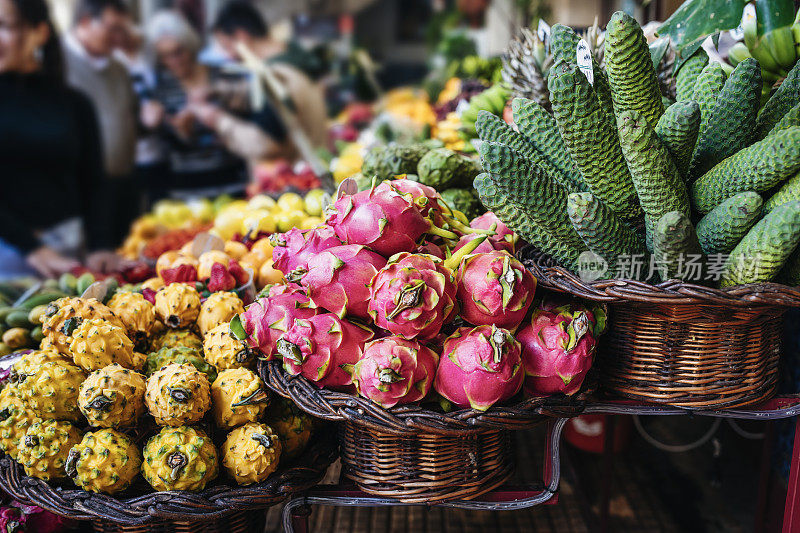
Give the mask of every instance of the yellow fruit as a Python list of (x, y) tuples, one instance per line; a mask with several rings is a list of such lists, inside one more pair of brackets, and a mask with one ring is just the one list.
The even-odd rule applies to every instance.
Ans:
[(156, 271), (159, 276), (161, 276), (164, 270), (176, 268), (181, 265), (189, 265), (198, 268), (198, 260), (191, 256), (182, 254), (176, 251), (168, 251), (161, 255), (157, 261), (156, 267)]
[(178, 346), (185, 346), (199, 351), (202, 350), (203, 342), (199, 336), (187, 329), (167, 329), (161, 334), (152, 339), (150, 347), (150, 352), (156, 352), (165, 347), (170, 348)]
[(0, 446), (7, 455), (16, 460), (20, 441), (24, 436), (28, 428), (36, 421), (40, 420), (34, 411), (27, 407), (15, 385), (8, 384), (0, 393)]
[(281, 443), (279, 438), (271, 428), (265, 424), (249, 423), (230, 432), (222, 448), (223, 464), (230, 475), (241, 485), (246, 485), (262, 481), (276, 471), (281, 454)]
[(261, 379), (251, 370), (244, 368), (235, 368), (222, 371), (211, 386), (212, 406), (212, 411), (216, 425), (226, 430), (250, 422), (256, 422), (261, 418), (269, 404), (270, 397)]
[(228, 240), (232, 239), (236, 233), (240, 233), (245, 215), (244, 211), (239, 211), (235, 209), (231, 209), (227, 207), (217, 215), (214, 222), (214, 228), (221, 238)]
[(307, 214), (313, 216), (320, 216), (323, 211), (323, 204), (330, 201), (330, 197), (323, 189), (314, 189), (307, 193), (304, 199), (304, 208)]
[(252, 211), (244, 218), (240, 234), (253, 237), (261, 233), (274, 233), (276, 230), (276, 222), (275, 218), (271, 212), (267, 210), (255, 210), (257, 211)]
[(133, 368), (134, 364), (133, 352), (134, 348), (133, 342), (129, 339), (124, 328), (120, 327), (99, 319), (83, 320), (73, 332), (70, 348), (75, 364), (88, 371), (97, 370), (114, 363), (118, 364), (127, 368)]
[(203, 353), (206, 361), (221, 371), (232, 368), (251, 367), (254, 363), (254, 353), (248, 346), (246, 341), (238, 339), (231, 334), (230, 329), (230, 324), (224, 323), (212, 329), (206, 334), (203, 343)]
[(45, 314), (45, 320), (42, 327), (42, 332), (49, 340), (51, 345), (55, 347), (60, 353), (71, 356), (70, 347), (72, 340), (71, 334), (77, 326), (79, 321), (83, 319), (100, 319), (119, 327), (124, 328), (122, 321), (105, 305), (93, 298), (86, 299), (82, 298), (62, 298), (50, 304)]
[(67, 477), (65, 467), (71, 448), (82, 441), (82, 432), (70, 422), (50, 420), (38, 420), (30, 426), (21, 440), (18, 452), (18, 460), (23, 466), (27, 475), (45, 480), (60, 479)]
[(257, 283), (258, 289), (270, 284), (283, 283), (284, 281), (283, 274), (284, 273), (274, 267), (272, 258), (263, 263), (258, 272)]
[(207, 377), (192, 365), (172, 363), (165, 366), (151, 375), (147, 381), (145, 400), (148, 409), (159, 425), (176, 426), (198, 422), (210, 408), (210, 387)]
[(259, 253), (268, 258), (272, 257), (273, 246), (269, 238), (265, 237), (265, 238), (260, 239), (253, 244), (250, 250), (251, 253)]
[(269, 196), (265, 195), (256, 195), (251, 198), (248, 202), (248, 208), (253, 210), (257, 209), (261, 209), (272, 210), (276, 205), (275, 200)]
[(217, 452), (211, 439), (201, 430), (187, 426), (180, 427), (165, 427), (148, 441), (143, 451), (142, 475), (156, 491), (183, 490), (202, 490), (208, 482), (216, 478), (219, 470)]
[(142, 462), (142, 455), (135, 443), (127, 436), (112, 429), (103, 429), (86, 434), (69, 452), (65, 466), (65, 471), (78, 487), (88, 491), (114, 494), (127, 489), (139, 473)]
[(200, 312), (196, 322), (203, 336), (210, 330), (223, 323), (228, 324), (234, 316), (244, 312), (244, 306), (242, 301), (235, 293), (231, 292), (220, 291), (212, 294), (202, 303)]
[(31, 339), (29, 330), (19, 327), (11, 328), (4, 332), (2, 336), (2, 342), (8, 346), (12, 351), (24, 347), (30, 343)]
[(119, 317), (125, 326), (129, 336), (134, 341), (139, 342), (143, 340), (150, 334), (155, 322), (155, 308), (142, 294), (133, 292), (122, 292), (114, 295), (108, 304), (109, 307), (116, 316)]
[(258, 272), (263, 263), (272, 255), (266, 257), (262, 252), (256, 251), (252, 251), (243, 256), (239, 261), (240, 265), (244, 268), (251, 268), (254, 272)]
[(277, 201), (277, 206), (280, 210), (287, 211), (300, 211), (304, 210), (304, 200), (298, 193), (288, 192), (280, 196)]
[(298, 226), (302, 220), (306, 217), (305, 213), (301, 210), (297, 210), (295, 211), (280, 211), (275, 215), (277, 222), (277, 228), (279, 232), (286, 232), (293, 228)]
[(219, 250), (212, 250), (202, 254), (198, 259), (198, 278), (202, 280), (208, 279), (211, 274), (211, 268), (214, 263), (220, 263), (227, 268), (230, 260), (231, 260), (231, 256), (224, 252)]
[(139, 418), (145, 412), (144, 397), (146, 384), (144, 377), (140, 374), (116, 364), (113, 364), (99, 370), (92, 372), (80, 387), (78, 401), (79, 408), (92, 426), (113, 428), (134, 426)]
[(241, 242), (235, 241), (225, 241), (224, 252), (234, 259), (239, 260), (243, 256), (249, 252), (247, 246)]
[(298, 457), (305, 449), (312, 435), (313, 418), (298, 407), (293, 401), (277, 396), (271, 403), (266, 414), (265, 420), (275, 431), (281, 439), (283, 457), (290, 459)]
[(306, 217), (301, 220), (297, 228), (304, 229), (311, 229), (323, 224), (324, 220), (321, 217), (312, 216)]
[(18, 361), (13, 365), (11, 375), (12, 381), (17, 381), (20, 376), (25, 376), (29, 374), (33, 374), (43, 363), (55, 361), (69, 364), (73, 364), (72, 359), (58, 352), (51, 350), (35, 350), (26, 354)]
[(142, 289), (149, 289), (155, 291), (157, 291), (164, 287), (164, 281), (159, 277), (154, 277), (147, 280), (142, 283)]
[(206, 198), (202, 198), (200, 199), (195, 199), (187, 202), (187, 206), (195, 219), (201, 222), (209, 222), (213, 220), (215, 212), (212, 202)]
[(43, 418), (63, 420), (78, 421), (81, 417), (77, 402), (79, 394), (79, 389), (86, 376), (82, 369), (73, 364), (59, 361), (51, 361), (40, 364), (31, 374), (19, 374), (19, 380), (18, 389), (27, 407)]
[(156, 292), (155, 301), (155, 311), (160, 320), (169, 327), (174, 329), (187, 327), (196, 321), (200, 308), (200, 296), (194, 286), (182, 283), (173, 283)]
[(185, 244), (178, 250), (180, 254), (189, 257), (194, 257), (193, 248), (194, 240), (190, 241)]

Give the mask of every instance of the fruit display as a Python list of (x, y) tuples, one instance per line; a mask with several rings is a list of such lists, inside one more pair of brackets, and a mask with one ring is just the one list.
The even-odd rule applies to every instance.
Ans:
[[(526, 375), (539, 372), (524, 362), (522, 343), (514, 337), (531, 309), (549, 309), (544, 301), (535, 302), (536, 281), (512, 254), (516, 237), (490, 212), (465, 223), (458, 212), (452, 211), (434, 189), (399, 176), (352, 195), (341, 195), (328, 213), (327, 224), (305, 232), (294, 231), (283, 235), (272, 253), (275, 266), (283, 272), (287, 282), (266, 288), (239, 318), (250, 348), (266, 359), (280, 359), (287, 374), (301, 375), (318, 386), (345, 392), (355, 392), (385, 408), (429, 400), (435, 390), (452, 407), (486, 410), (495, 403), (508, 401), (521, 390)], [(584, 351), (593, 354), (595, 345), (577, 337), (595, 338), (602, 332), (605, 316), (600, 307), (587, 314), (592, 326), (573, 335), (574, 343), (554, 343), (554, 349), (570, 362), (545, 354), (533, 356), (540, 368), (569, 367), (573, 358), (585, 362)], [(535, 383), (529, 387), (531, 394), (575, 393), (585, 375), (566, 375), (561, 390), (538, 390)], [(563, 327), (560, 322), (547, 326), (547, 335), (556, 336), (554, 329)]]
[[(642, 30), (632, 17), (619, 12), (612, 17), (605, 32), (602, 63), (592, 59), (592, 72), (587, 74), (588, 65), (578, 66), (575, 45), (579, 38), (569, 27), (554, 25), (549, 40), (553, 63), (547, 74), (548, 99), (553, 114), (535, 100), (517, 97), (512, 106), (516, 131), (486, 111), (478, 116), (479, 152), (484, 172), (473, 181), (481, 199), (512, 230), (562, 265), (590, 278), (678, 279), (723, 287), (789, 278), (800, 237), (797, 197), (790, 192), (792, 180), (800, 169), (800, 128), (792, 123), (792, 109), (800, 100), (796, 90), (800, 63), (791, 64), (785, 80), (760, 109), (761, 73), (756, 59), (745, 59), (727, 74), (718, 63), (687, 58), (677, 75), (677, 104), (663, 98), (653, 57)], [(597, 272), (588, 270), (589, 264), (603, 267)]]
[(278, 461), (282, 453), (281, 440), (270, 427), (264, 424), (248, 423), (232, 431), (226, 440), (222, 452), (222, 461), (223, 465), (229, 473), (239, 484), (246, 485), (264, 480), (277, 469)]
[(247, 189), (248, 195), (253, 196), (260, 194), (279, 194), (291, 189), (302, 192), (319, 188), (321, 184), (319, 179), (307, 163), (301, 162), (293, 166), (287, 160), (279, 160), (260, 163), (254, 170), (253, 181), (249, 184)]
[(142, 475), (153, 488), (158, 491), (185, 490), (195, 491), (203, 489), (211, 481), (217, 477), (219, 469), (217, 451), (211, 439), (202, 430), (187, 426), (171, 427), (162, 427), (161, 432), (149, 439), (143, 451)]
[(80, 443), (70, 449), (65, 466), (66, 474), (72, 478), (76, 485), (88, 491), (112, 494), (125, 490), (138, 475), (142, 462), (141, 452), (128, 436), (112, 429), (101, 429), (85, 434)]

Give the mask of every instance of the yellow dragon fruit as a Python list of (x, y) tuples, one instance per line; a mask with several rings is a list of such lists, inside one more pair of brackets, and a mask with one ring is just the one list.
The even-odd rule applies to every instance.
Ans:
[(163, 367), (148, 378), (146, 387), (145, 400), (148, 409), (159, 425), (176, 426), (198, 422), (210, 408), (210, 387), (206, 376), (189, 364), (181, 364), (173, 363)]
[(19, 445), (27, 430), (39, 417), (25, 405), (14, 385), (7, 385), (0, 393), (0, 446), (5, 454), (16, 460)]
[(128, 338), (126, 330), (100, 319), (90, 319), (81, 321), (72, 333), (72, 341), (69, 348), (75, 363), (86, 371), (97, 370), (114, 363), (129, 368), (135, 368), (133, 342)]
[(69, 451), (82, 440), (82, 432), (70, 422), (50, 420), (38, 420), (29, 427), (21, 441), (18, 451), (18, 460), (23, 467), (27, 475), (45, 480), (60, 479), (67, 477), (64, 467), (68, 458)]
[(102, 369), (92, 372), (80, 386), (78, 404), (81, 411), (92, 426), (109, 428), (128, 427), (133, 427), (145, 410), (144, 404), (145, 380), (141, 374), (125, 368), (117, 364), (112, 364)]
[(262, 417), (270, 401), (270, 397), (261, 379), (253, 371), (243, 368), (223, 370), (211, 386), (212, 404), (212, 410), (216, 424), (223, 429), (229, 429), (250, 422), (256, 422)]
[(18, 389), (21, 393), (26, 405), (42, 418), (49, 419), (77, 421), (82, 417), (78, 407), (79, 388), (86, 376), (79, 367), (69, 363), (54, 361), (43, 363), (31, 374), (20, 374)]
[(45, 312), (43, 319), (42, 334), (49, 339), (51, 345), (62, 354), (70, 354), (69, 346), (72, 341), (71, 333), (75, 330), (80, 320), (95, 319), (105, 320), (115, 326), (124, 328), (122, 321), (104, 304), (93, 298), (86, 299), (82, 298), (62, 298), (50, 304)]
[(127, 489), (139, 473), (142, 462), (142, 456), (137, 446), (127, 436), (112, 429), (103, 429), (85, 434), (83, 439), (69, 451), (64, 470), (79, 488), (89, 491), (101, 493), (114, 494)]
[(280, 438), (267, 424), (249, 423), (231, 431), (227, 438), (222, 449), (223, 464), (230, 475), (241, 485), (247, 485), (263, 481), (276, 471), (282, 451)]
[(220, 291), (211, 294), (202, 304), (197, 321), (201, 334), (205, 336), (207, 332), (221, 324), (230, 322), (233, 317), (244, 312), (243, 302), (235, 293), (231, 292)]
[(200, 312), (200, 296), (195, 287), (184, 283), (172, 283), (157, 292), (155, 298), (155, 308), (157, 316), (167, 326), (171, 328), (183, 328), (187, 327), (195, 322)]
[(212, 329), (206, 334), (203, 343), (203, 351), (205, 359), (220, 371), (233, 368), (253, 367), (255, 360), (254, 354), (246, 341), (238, 339), (231, 331), (230, 324), (224, 323)]
[(142, 465), (142, 475), (156, 491), (183, 490), (202, 490), (208, 482), (216, 478), (219, 470), (217, 452), (211, 439), (203, 431), (187, 426), (165, 427), (148, 441), (143, 450), (144, 461)]
[(156, 318), (154, 305), (144, 298), (142, 294), (134, 292), (119, 292), (109, 301), (108, 306), (117, 317), (119, 317), (125, 326), (129, 337), (138, 345), (145, 341), (150, 334), (154, 326)]
[(313, 419), (307, 414), (296, 406), (293, 401), (280, 397), (275, 397), (271, 403), (266, 416), (266, 420), (269, 425), (280, 436), (282, 447), (282, 457), (293, 459), (300, 455), (305, 449), (312, 434)]
[(34, 373), (35, 370), (44, 363), (55, 361), (72, 364), (72, 359), (62, 354), (48, 350), (35, 350), (26, 354), (18, 361), (13, 365), (10, 377), (10, 381), (14, 382), (18, 380), (20, 376)]
[(165, 347), (171, 348), (178, 346), (185, 346), (199, 351), (203, 349), (203, 341), (199, 336), (190, 330), (186, 329), (168, 329), (160, 335), (152, 339), (150, 347), (150, 352), (155, 352)]

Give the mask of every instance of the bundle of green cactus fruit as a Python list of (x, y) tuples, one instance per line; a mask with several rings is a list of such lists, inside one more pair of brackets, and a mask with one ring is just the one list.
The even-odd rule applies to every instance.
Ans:
[[(744, 59), (729, 73), (700, 50), (681, 63), (676, 75), (676, 103), (663, 99), (654, 62), (641, 27), (633, 18), (619, 11), (613, 15), (605, 33), (604, 61), (578, 64), (578, 35), (567, 26), (555, 25), (549, 39), (554, 60), (547, 79), (551, 111), (532, 99), (516, 98), (512, 104), (514, 126), (489, 113), (480, 113), (476, 122), (483, 172), (473, 182), (481, 201), (523, 238), (567, 268), (582, 274), (587, 261), (602, 259), (604, 278), (624, 277), (653, 282), (670, 279), (724, 287), (770, 281), (800, 284), (800, 69), (800, 62), (795, 62), (782, 84), (761, 107), (762, 71), (756, 58)], [(643, 268), (625, 268), (637, 260)]]

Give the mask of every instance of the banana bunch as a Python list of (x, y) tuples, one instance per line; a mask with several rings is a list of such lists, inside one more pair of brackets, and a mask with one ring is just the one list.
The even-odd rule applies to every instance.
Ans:
[[(486, 111), (498, 116), (502, 116), (509, 96), (509, 92), (502, 83), (497, 83), (484, 91), (472, 97), (467, 106), (461, 113), (460, 118), (461, 122), (460, 133), (461, 136), (466, 142), (477, 137), (476, 126), (477, 117), (480, 111)], [(473, 146), (467, 142), (464, 149), (471, 151)]]
[[(800, 57), (800, 9), (792, 24), (774, 28), (759, 36), (756, 9), (752, 9), (752, 5), (747, 5), (742, 20), (742, 28), (745, 41), (737, 43), (729, 50), (728, 59), (733, 67), (751, 56), (758, 61), (762, 71), (762, 103), (766, 100), (775, 82), (785, 77), (788, 72)], [(787, 2), (790, 7), (792, 2)]]

